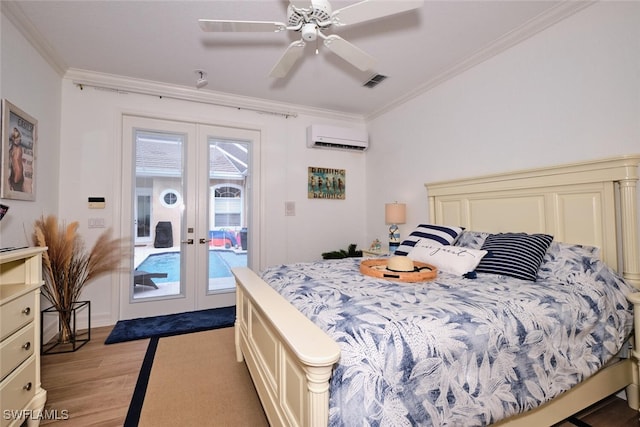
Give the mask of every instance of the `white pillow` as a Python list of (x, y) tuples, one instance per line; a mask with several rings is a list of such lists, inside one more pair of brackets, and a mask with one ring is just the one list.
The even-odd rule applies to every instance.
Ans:
[(416, 246), (433, 244), (434, 245), (452, 245), (459, 236), (463, 229), (462, 227), (437, 225), (431, 224), (419, 224), (411, 233), (400, 245), (395, 251), (395, 255), (402, 255), (406, 256)]
[(474, 270), (481, 260), (488, 252), (485, 250), (479, 250), (456, 246), (444, 245), (435, 245), (422, 243), (418, 246), (414, 246), (408, 254), (409, 257), (415, 261), (431, 264), (440, 270), (455, 275), (462, 276)]

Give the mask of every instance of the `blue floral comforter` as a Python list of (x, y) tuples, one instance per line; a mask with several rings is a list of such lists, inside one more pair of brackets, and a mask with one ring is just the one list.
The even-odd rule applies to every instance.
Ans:
[(632, 309), (625, 296), (634, 290), (598, 259), (580, 250), (566, 249), (545, 258), (536, 283), (486, 274), (472, 280), (441, 273), (435, 281), (413, 284), (376, 279), (359, 273), (359, 258), (276, 266), (266, 269), (261, 276), (291, 303), (335, 340), (341, 348), (341, 358), (334, 370), (330, 386), (330, 426), (465, 426), (486, 425), (535, 407), (566, 391), (599, 369), (619, 351), (632, 329)]

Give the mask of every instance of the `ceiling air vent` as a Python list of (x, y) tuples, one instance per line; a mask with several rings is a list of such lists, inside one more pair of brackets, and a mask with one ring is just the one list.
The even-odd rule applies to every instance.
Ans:
[(387, 76), (380, 74), (374, 74), (368, 81), (363, 84), (364, 87), (373, 88), (387, 78)]

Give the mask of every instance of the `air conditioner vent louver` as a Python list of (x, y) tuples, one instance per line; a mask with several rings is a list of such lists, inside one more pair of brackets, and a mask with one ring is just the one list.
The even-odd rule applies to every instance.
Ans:
[(307, 146), (311, 148), (318, 148), (333, 149), (353, 151), (357, 151), (361, 152), (367, 150), (368, 146), (368, 137), (366, 131), (357, 129), (323, 125), (313, 125), (308, 127), (307, 132)]
[(368, 81), (364, 83), (363, 87), (373, 88), (375, 87), (388, 77), (386, 76), (381, 74), (377, 74), (373, 76), (368, 80)]
[(343, 149), (352, 150), (358, 150), (362, 151), (366, 150), (366, 147), (362, 146), (354, 146), (345, 144), (327, 143), (318, 141), (314, 144), (316, 148), (320, 147), (327, 148)]

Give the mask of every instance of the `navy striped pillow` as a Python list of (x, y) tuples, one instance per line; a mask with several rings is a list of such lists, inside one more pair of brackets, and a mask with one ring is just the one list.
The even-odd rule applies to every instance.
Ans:
[(446, 245), (451, 245), (459, 236), (463, 229), (462, 227), (457, 227), (437, 225), (427, 224), (419, 224), (416, 228), (401, 244), (395, 252), (395, 255), (407, 256), (410, 251), (415, 247), (418, 242), (423, 241), (427, 244)]
[(510, 233), (489, 234), (481, 248), (489, 253), (481, 260), (475, 271), (483, 273), (489, 273), (508, 276), (529, 281), (536, 281), (537, 273), (548, 248), (553, 240), (553, 236), (542, 234)]

